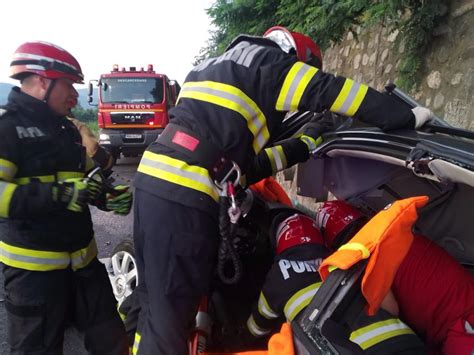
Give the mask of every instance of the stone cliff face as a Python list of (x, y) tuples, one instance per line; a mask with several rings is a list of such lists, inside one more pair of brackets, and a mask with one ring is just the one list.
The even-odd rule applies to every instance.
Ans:
[[(422, 81), (417, 92), (411, 94), (420, 104), (429, 107), (437, 116), (442, 117), (455, 126), (474, 130), (474, 112), (472, 108), (474, 89), (474, 0), (458, 0), (452, 1), (446, 21), (435, 29), (431, 45), (424, 59), (424, 66), (422, 70)], [(406, 44), (397, 42), (398, 32), (388, 33), (386, 29), (381, 26), (376, 26), (366, 30), (356, 29), (358, 40), (355, 39), (352, 33), (348, 33), (340, 44), (329, 49), (324, 54), (324, 62), (325, 70), (355, 79), (381, 90), (387, 82), (394, 82), (397, 77), (396, 71), (404, 54)]]

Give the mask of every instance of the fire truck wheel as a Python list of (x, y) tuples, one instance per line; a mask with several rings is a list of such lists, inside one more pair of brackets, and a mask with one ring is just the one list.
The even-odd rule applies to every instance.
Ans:
[(109, 278), (110, 278), (114, 294), (120, 306), (123, 301), (129, 296), (130, 296), (138, 284), (139, 279), (137, 269), (135, 258), (135, 254), (132, 240), (123, 240), (114, 248), (111, 259), (111, 264), (109, 268)]

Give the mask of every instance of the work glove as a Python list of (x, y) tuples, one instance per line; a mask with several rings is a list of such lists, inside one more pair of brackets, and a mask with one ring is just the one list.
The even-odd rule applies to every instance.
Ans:
[(319, 115), (316, 116), (309, 122), (304, 126), (302, 135), (298, 138), (306, 144), (310, 152), (314, 151), (323, 141), (322, 134), (323, 134), (331, 130), (332, 124), (333, 126), (331, 113), (328, 110), (323, 116), (323, 118)]
[(129, 186), (122, 185), (118, 185), (113, 188), (114, 191), (106, 194), (105, 205), (107, 211), (112, 211), (116, 214), (121, 215), (127, 215), (130, 211), (133, 201), (133, 197), (132, 193), (127, 190), (129, 190)]
[(52, 184), (52, 199), (58, 206), (74, 212), (82, 212), (91, 199), (95, 198), (100, 191), (100, 186), (94, 181), (87, 182), (82, 178), (72, 178)]
[(412, 111), (415, 117), (415, 129), (417, 129), (421, 127), (426, 123), (432, 120), (433, 120), (434, 116), (433, 112), (427, 108), (420, 106), (418, 106), (414, 108), (413, 107)]

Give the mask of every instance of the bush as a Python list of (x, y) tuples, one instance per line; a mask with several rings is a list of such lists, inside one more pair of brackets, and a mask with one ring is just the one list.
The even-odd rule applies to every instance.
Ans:
[(220, 54), (237, 34), (244, 33), (261, 36), (268, 27), (275, 25), (285, 26), (294, 31), (305, 33), (314, 39), (323, 50), (333, 43), (338, 43), (349, 30), (355, 34), (354, 28), (359, 25), (367, 27), (376, 24), (383, 24), (390, 32), (400, 30), (399, 40), (404, 42), (406, 46), (405, 55), (400, 66), (398, 83), (404, 90), (409, 91), (414, 88), (419, 81), (419, 74), (425, 51), (431, 40), (433, 30), (446, 14), (449, 0), (296, 0), (217, 0), (207, 11), (217, 29), (213, 31), (207, 47), (202, 49), (200, 55), (196, 59), (196, 64), (209, 56)]
[(80, 106), (76, 106), (72, 111), (74, 117), (83, 122), (93, 122), (97, 123), (97, 114), (98, 110), (96, 109), (85, 109)]

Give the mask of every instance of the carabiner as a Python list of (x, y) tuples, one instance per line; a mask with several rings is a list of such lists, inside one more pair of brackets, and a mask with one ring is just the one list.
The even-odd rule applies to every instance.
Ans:
[(215, 185), (221, 190), (225, 190), (227, 181), (228, 181), (231, 176), (234, 172), (236, 173), (236, 177), (234, 181), (232, 182), (233, 186), (237, 186), (239, 184), (241, 177), (241, 171), (238, 165), (233, 161), (232, 162), (232, 166), (222, 180), (218, 182), (217, 180), (214, 181)]

